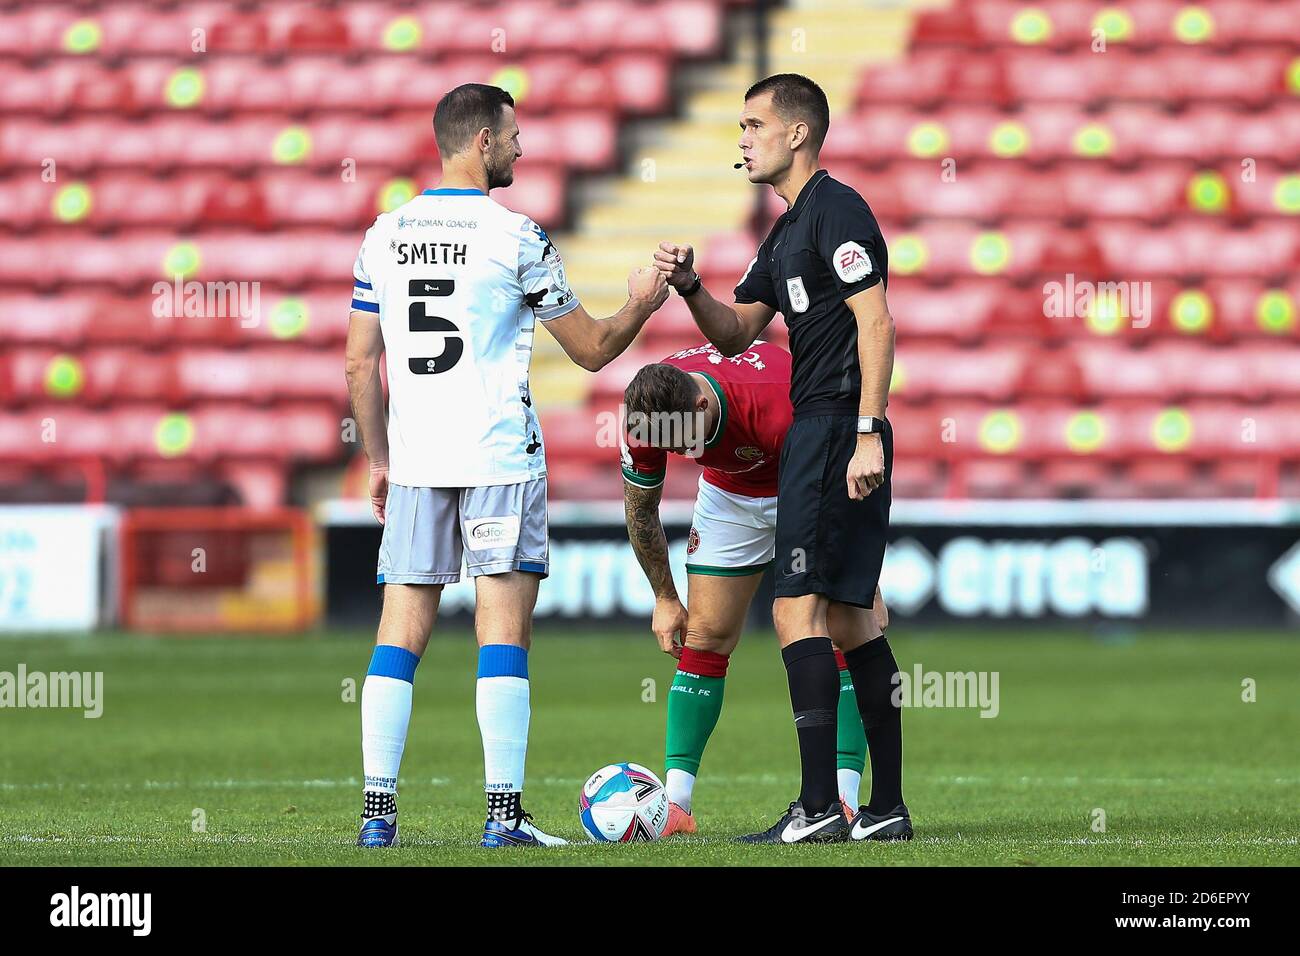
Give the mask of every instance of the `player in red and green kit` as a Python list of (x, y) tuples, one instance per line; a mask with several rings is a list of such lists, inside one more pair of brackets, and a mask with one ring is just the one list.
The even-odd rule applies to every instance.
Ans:
[[(764, 571), (774, 558), (778, 467), (782, 445), (793, 415), (789, 394), (791, 359), (789, 353), (774, 344), (758, 342), (742, 354), (728, 358), (708, 343), (672, 354), (661, 362), (642, 367), (625, 391), (627, 434), (622, 451), (626, 517), (630, 540), (656, 596), (652, 627), (662, 649), (679, 661), (668, 701), (666, 779), (671, 814), (664, 835), (696, 832), (691, 797), (704, 750), (721, 712), (727, 663), (739, 640), (750, 604)], [(659, 507), (669, 452), (693, 458), (703, 467), (687, 549), (688, 604), (683, 607), (673, 581)], [(838, 650), (841, 690), (837, 734), (840, 796), (848, 808), (856, 808), (867, 743), (848, 671)], [(873, 625), (883, 632), (888, 614), (877, 592)], [(854, 647), (870, 635), (831, 635), (837, 644)]]

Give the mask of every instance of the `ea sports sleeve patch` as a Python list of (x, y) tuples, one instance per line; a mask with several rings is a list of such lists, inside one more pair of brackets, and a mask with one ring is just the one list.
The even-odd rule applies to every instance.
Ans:
[(866, 248), (858, 242), (850, 240), (838, 246), (833, 253), (832, 260), (833, 267), (840, 280), (845, 283), (857, 283), (872, 273), (873, 267)]
[(874, 216), (859, 196), (857, 202), (837, 203), (824, 209), (815, 231), (817, 250), (833, 276), (839, 298), (845, 299), (872, 286), (885, 279), (885, 257), (882, 253), (884, 243)]

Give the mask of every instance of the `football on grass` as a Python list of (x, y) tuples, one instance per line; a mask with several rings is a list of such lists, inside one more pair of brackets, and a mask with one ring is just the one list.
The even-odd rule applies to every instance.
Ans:
[(636, 763), (624, 762), (603, 767), (588, 778), (580, 793), (579, 806), (581, 823), (588, 835), (596, 842), (633, 842), (658, 840), (662, 835), (668, 819), (668, 799), (662, 782), (652, 771)]

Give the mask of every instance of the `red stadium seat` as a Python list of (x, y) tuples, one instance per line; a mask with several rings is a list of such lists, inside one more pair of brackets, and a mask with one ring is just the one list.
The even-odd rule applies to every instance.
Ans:
[(1300, 103), (1281, 102), (1266, 109), (1246, 112), (1224, 105), (1196, 106), (1176, 115), (1156, 106), (1117, 104), (1092, 112), (1075, 105), (1051, 104), (1007, 112), (978, 105), (962, 105), (924, 113), (905, 106), (877, 105), (838, 120), (831, 128), (822, 155), (827, 164), (915, 158), (955, 158), (959, 163), (974, 158), (1002, 159), (994, 148), (996, 133), (1007, 128), (1021, 131), (1019, 158), (1036, 163), (1079, 158), (1084, 145), (1115, 162), (1129, 163), (1156, 158), (1209, 163), (1225, 160), (1240, 162), (1242, 156), (1287, 163), (1300, 149)]
[(1040, 476), (1050, 498), (1076, 498), (1097, 496), (1099, 491), (1111, 488), (1115, 479), (1114, 466), (1102, 459), (1087, 457), (1049, 459), (1043, 464)]
[(1300, 262), (1300, 232), (1289, 222), (1259, 222), (1247, 228), (1227, 228), (1210, 222), (1187, 222), (1174, 228), (1154, 229), (1117, 223), (1098, 224), (1089, 230), (1107, 272), (1116, 275), (1127, 274), (1153, 278), (1165, 276), (1191, 278), (1209, 275), (1255, 277), (1263, 278), (1294, 273)]
[(1011, 98), (1028, 103), (1059, 102), (1093, 103), (1131, 101), (1176, 104), (1216, 101), (1240, 103), (1251, 106), (1268, 105), (1281, 91), (1281, 79), (1290, 58), (1282, 48), (1239, 51), (1230, 56), (1199, 50), (1170, 50), (1152, 54), (1111, 48), (1103, 56), (1090, 52), (1063, 54), (1029, 50), (1010, 52), (1004, 55), (1005, 80)]
[(858, 101), (865, 107), (875, 104), (905, 103), (914, 106), (932, 106), (954, 101), (1004, 105), (1010, 101), (1003, 64), (992, 57), (971, 57), (961, 50), (928, 49), (914, 54), (902, 60), (865, 71), (858, 90)]
[(1245, 459), (1224, 461), (1212, 465), (1212, 479), (1219, 495), (1226, 497), (1278, 497), (1280, 473), (1277, 461), (1270, 459), (1251, 460)]
[[(1177, 44), (1180, 39), (1175, 27), (1179, 13), (1188, 8), (1181, 0), (1140, 0), (1103, 8), (1084, 0), (1047, 0), (1030, 5), (1002, 0), (983, 0), (979, 3), (953, 5), (945, 9), (925, 11), (919, 16), (914, 40), (920, 45), (943, 44), (965, 47), (1008, 46), (1029, 42), (1065, 49), (1076, 48), (1092, 42), (1098, 15), (1104, 10), (1128, 16), (1130, 35), (1109, 39), (1108, 50), (1133, 46), (1146, 49)], [(1275, 0), (1265, 3), (1236, 0), (1209, 0), (1196, 6), (1209, 14), (1213, 29), (1198, 42), (1215, 47), (1228, 47), (1254, 43), (1270, 44), (1291, 32), (1300, 16), (1300, 7), (1292, 0)], [(1024, 18), (1027, 13), (1043, 16), (1047, 30), (1029, 30), (1034, 24)]]
[(891, 476), (891, 486), (894, 499), (938, 498), (944, 496), (948, 477), (939, 462), (927, 459), (911, 458), (895, 460)]
[[(1116, 218), (1162, 221), (1187, 210), (1186, 192), (1196, 167), (1184, 162), (1157, 161), (1132, 170), (1118, 170), (1091, 162), (1071, 161), (1042, 170), (1016, 160), (1001, 159), (996, 161), (974, 160), (962, 164), (959, 175), (949, 182), (941, 178), (941, 169), (931, 161), (899, 160), (875, 169), (842, 162), (831, 164), (830, 173), (860, 191), (879, 218), (898, 220), (926, 217), (966, 218), (992, 223), (1015, 218), (1069, 219)], [(1268, 184), (1251, 194), (1266, 205), (1266, 212), (1277, 213)], [(769, 200), (769, 211), (774, 217), (783, 211), (783, 205), (773, 193)], [(1271, 167), (1265, 175), (1269, 184), (1277, 184), (1281, 174)]]
[(548, 461), (556, 459), (589, 462), (617, 470), (619, 463), (619, 449), (617, 444), (601, 446), (602, 437), (618, 442), (617, 413), (610, 410), (590, 406), (580, 409), (549, 409), (540, 416)]
[[(196, 401), (243, 400), (269, 404), (300, 399), (330, 400), (340, 404), (346, 400), (347, 392), (340, 356), (337, 348), (315, 349), (294, 346), (264, 346), (241, 351), (221, 349), (185, 349), (176, 356), (176, 375), (182, 394)], [(285, 375), (285, 369), (292, 369), (292, 375)]]
[[(300, 157), (292, 164), (336, 171), (344, 159), (353, 159), (359, 167), (408, 168), (431, 162), (436, 155), (429, 116), (425, 113), (380, 119), (328, 118), (299, 123), (289, 116), (241, 118), (218, 125), (194, 116), (164, 116), (137, 123), (113, 119), (80, 119), (69, 125), (23, 118), (0, 124), (0, 160), (7, 164), (40, 166), (45, 157), (56, 156), (65, 167), (83, 173), (92, 169), (123, 167), (148, 170), (209, 167), (241, 170), (275, 166), (277, 155)], [(529, 120), (525, 133), (526, 154), (533, 161), (576, 169), (606, 169), (615, 157), (614, 117), (600, 112), (574, 112)]]
[(1124, 478), (1134, 488), (1136, 496), (1144, 498), (1174, 498), (1188, 496), (1190, 489), (1204, 487), (1204, 483), (1198, 480), (1199, 474), (1192, 462), (1181, 458), (1143, 458), (1128, 464), (1124, 469)]
[[(593, 501), (622, 499), (623, 480), (618, 466), (556, 456), (552, 458), (548, 456), (547, 468), (548, 472), (547, 481), (548, 495), (555, 500)], [(685, 468), (671, 469), (665, 483), (665, 494), (669, 491), (669, 484), (680, 480), (674, 477), (674, 472), (685, 473)], [(669, 497), (681, 497), (675, 493)]]
[(895, 317), (898, 339), (904, 342), (913, 338), (942, 338), (969, 343), (995, 333), (1038, 337), (1047, 335), (1046, 321), (1042, 313), (1042, 295), (1039, 289), (1019, 289), (1004, 279), (993, 277), (967, 278), (942, 286), (932, 286), (919, 277), (891, 278), (888, 295), (891, 311)]
[(921, 401), (937, 396), (979, 397), (992, 401), (1008, 400), (1014, 397), (1026, 371), (1027, 364), (1036, 358), (1029, 350), (1009, 348), (995, 350), (963, 349), (941, 346), (914, 345), (897, 351), (894, 368), (895, 388), (891, 393), (906, 397), (909, 401)]
[[(89, 10), (71, 0), (49, 0), (43, 9), (0, 11), (0, 55), (42, 57), (61, 52), (68, 27), (89, 14), (102, 31), (97, 54), (107, 58), (129, 54), (176, 53), (176, 37), (190, 39), (192, 29), (204, 29), (207, 49), (221, 52), (268, 54), (287, 49), (306, 52), (377, 53), (390, 49), (390, 28), (400, 17), (415, 20), (418, 31), (415, 49), (422, 53), (479, 52), (494, 39), (493, 30), (502, 29), (507, 52), (594, 53), (611, 50), (697, 56), (718, 52), (722, 37), (721, 3), (711, 0), (677, 0), (649, 5), (607, 0), (582, 0), (576, 3), (535, 0), (489, 3), (461, 0), (422, 7), (352, 0), (321, 16), (317, 4), (266, 4), (259, 10), (197, 0), (162, 9), (140, 3), (102, 3)], [(690, 31), (670, 28), (689, 21)]]
[(346, 19), (336, 10), (306, 3), (273, 5), (266, 11), (271, 41), (276, 47), (296, 51), (320, 51), (343, 52), (350, 48), (350, 36)]
[(961, 497), (988, 498), (1044, 498), (1047, 493), (1045, 485), (1036, 479), (1035, 473), (1021, 461), (1014, 459), (976, 458), (963, 459), (955, 469), (954, 480), (960, 490)]
[[(46, 233), (22, 242), (0, 237), (0, 281), (43, 286), (58, 284), (84, 284), (128, 290), (163, 282), (174, 282), (175, 276), (167, 274), (167, 257), (185, 240), (180, 236), (143, 232), (102, 239), (82, 237), (63, 240)], [(222, 284), (255, 280), (304, 286), (314, 280), (338, 281), (339, 277), (350, 277), (360, 237), (332, 233), (284, 232), (275, 235), (213, 233), (192, 244), (199, 261), (197, 271), (185, 278)]]
[(194, 425), (193, 456), (201, 460), (239, 460), (322, 461), (335, 459), (341, 449), (342, 421), (335, 405), (294, 405), (258, 410), (232, 405), (214, 405), (201, 407), (192, 414)]

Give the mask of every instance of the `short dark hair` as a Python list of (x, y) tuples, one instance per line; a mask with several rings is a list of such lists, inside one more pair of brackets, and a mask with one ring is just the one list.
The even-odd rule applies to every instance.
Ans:
[(828, 103), (825, 93), (817, 83), (802, 74), (784, 73), (770, 76), (754, 84), (745, 95), (746, 100), (766, 92), (771, 92), (773, 108), (784, 122), (804, 121), (809, 127), (809, 140), (814, 152), (819, 151), (828, 132), (830, 120)]
[(499, 130), (504, 106), (514, 106), (513, 97), (506, 90), (485, 84), (467, 83), (452, 89), (437, 104), (433, 122), (438, 151), (444, 158), (458, 153), (467, 148), (474, 137), (485, 127), (495, 131)]
[(654, 413), (673, 412), (688, 415), (694, 412), (699, 396), (699, 390), (688, 373), (677, 367), (662, 363), (645, 365), (636, 374), (626, 388), (624, 394), (624, 404), (630, 421), (632, 414), (648, 416)]

